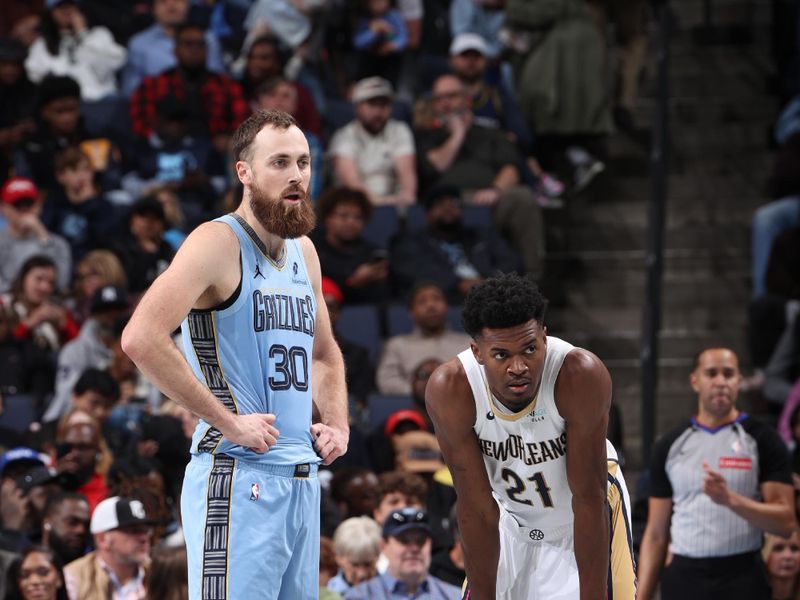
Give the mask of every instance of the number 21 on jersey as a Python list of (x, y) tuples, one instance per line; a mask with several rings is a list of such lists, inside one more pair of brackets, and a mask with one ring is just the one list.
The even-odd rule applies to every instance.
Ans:
[[(510, 485), (505, 491), (510, 500), (529, 506), (533, 506), (533, 502), (531, 499), (524, 497), (527, 486), (525, 481), (515, 472), (508, 468), (504, 468), (501, 473), (502, 479)], [(534, 483), (533, 487), (535, 491), (539, 495), (542, 505), (546, 508), (552, 508), (554, 505), (550, 492), (551, 488), (547, 484), (542, 472), (536, 472), (526, 480)]]

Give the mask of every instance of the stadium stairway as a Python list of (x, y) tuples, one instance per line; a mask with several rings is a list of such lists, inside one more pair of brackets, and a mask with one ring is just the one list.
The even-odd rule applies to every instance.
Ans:
[[(703, 20), (703, 0), (672, 0), (674, 30), (671, 44), (670, 109), (672, 153), (665, 233), (662, 328), (660, 332), (656, 434), (662, 434), (690, 415), (696, 402), (687, 381), (694, 353), (711, 344), (728, 344), (740, 354), (745, 374), (749, 374), (747, 346), (747, 307), (750, 291), (750, 219), (755, 208), (765, 201), (764, 185), (770, 165), (767, 134), (779, 106), (768, 91), (767, 80), (771, 72), (768, 3), (753, 2), (750, 16), (754, 41), (748, 44), (706, 45), (695, 42), (692, 29)], [(569, 200), (562, 211), (547, 211), (548, 277), (541, 283), (545, 293), (559, 297), (547, 315), (549, 332), (596, 352), (608, 367), (614, 382), (614, 401), (622, 411), (629, 470), (637, 471), (642, 467), (640, 350), (645, 289), (645, 250), (650, 182), (648, 178), (648, 149), (619, 132), (610, 138), (608, 168), (584, 193)], [(655, 34), (651, 27), (650, 61), (635, 118), (638, 126), (650, 127), (656, 109)], [(712, 0), (717, 23), (740, 23), (749, 13), (743, 1)], [(758, 404), (743, 397), (744, 409), (758, 409)]]

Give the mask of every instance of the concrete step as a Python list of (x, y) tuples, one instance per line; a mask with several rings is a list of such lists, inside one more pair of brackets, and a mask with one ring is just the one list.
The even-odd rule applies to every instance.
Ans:
[[(564, 338), (571, 343), (592, 351), (614, 368), (615, 364), (624, 369), (634, 366), (638, 368), (641, 349), (641, 331), (638, 329), (629, 331), (589, 332), (576, 331), (564, 332)], [(729, 347), (742, 356), (747, 356), (746, 343), (738, 331), (729, 331), (673, 330), (661, 330), (659, 337), (658, 352), (659, 359), (667, 361), (684, 360), (688, 357), (692, 357), (701, 349), (718, 345)], [(552, 334), (559, 336), (563, 333), (559, 331)]]
[[(712, 25), (734, 25), (747, 24), (764, 26), (771, 22), (771, 8), (768, 2), (749, 2), (742, 0), (711, 0), (712, 16)], [(701, 0), (682, 0), (671, 3), (671, 9), (675, 15), (679, 26), (684, 30), (694, 26), (705, 24), (705, 2)]]
[[(548, 249), (549, 259), (561, 252), (586, 250), (595, 251), (634, 251), (639, 253), (637, 260), (644, 261), (644, 252), (646, 244), (647, 224), (638, 224), (616, 225), (612, 224), (601, 226), (581, 224), (570, 227), (558, 236), (552, 231), (555, 242)], [(665, 232), (665, 247), (669, 250), (677, 249), (710, 248), (734, 251), (747, 256), (749, 261), (750, 233), (749, 223), (734, 223), (716, 224), (712, 226), (691, 224), (672, 227), (668, 226)]]
[[(553, 332), (581, 331), (591, 334), (608, 331), (637, 331), (641, 329), (643, 314), (641, 308), (644, 297), (638, 307), (630, 306), (592, 306), (572, 305), (564, 307), (553, 307), (548, 312), (548, 328)], [(747, 309), (746, 304), (699, 305), (687, 306), (665, 302), (662, 308), (662, 328), (678, 330), (721, 331), (739, 331), (744, 337), (748, 323)], [(547, 295), (547, 287), (542, 289)]]

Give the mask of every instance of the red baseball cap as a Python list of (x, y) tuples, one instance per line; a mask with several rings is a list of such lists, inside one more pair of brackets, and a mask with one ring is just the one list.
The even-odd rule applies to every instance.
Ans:
[(388, 418), (385, 424), (384, 432), (387, 437), (392, 435), (397, 427), (401, 422), (408, 421), (417, 425), (419, 429), (424, 431), (427, 430), (427, 425), (424, 418), (419, 412), (409, 409), (404, 409), (392, 413)]
[(6, 181), (1, 190), (0, 195), (3, 203), (13, 204), (22, 199), (29, 199), (38, 200), (39, 196), (38, 190), (34, 182), (28, 178), (18, 177), (12, 177)]

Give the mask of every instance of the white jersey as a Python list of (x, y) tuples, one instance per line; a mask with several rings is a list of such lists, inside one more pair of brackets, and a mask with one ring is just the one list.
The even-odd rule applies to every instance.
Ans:
[(495, 499), (517, 522), (533, 540), (560, 539), (565, 533), (571, 533), (573, 524), (572, 497), (566, 474), (566, 441), (565, 422), (557, 410), (554, 389), (558, 374), (566, 355), (575, 347), (560, 339), (548, 335), (544, 367), (537, 396), (521, 411), (511, 414), (492, 395), (482, 367), (468, 348), (457, 356), (464, 366), (476, 404), (476, 420), (474, 425)]

